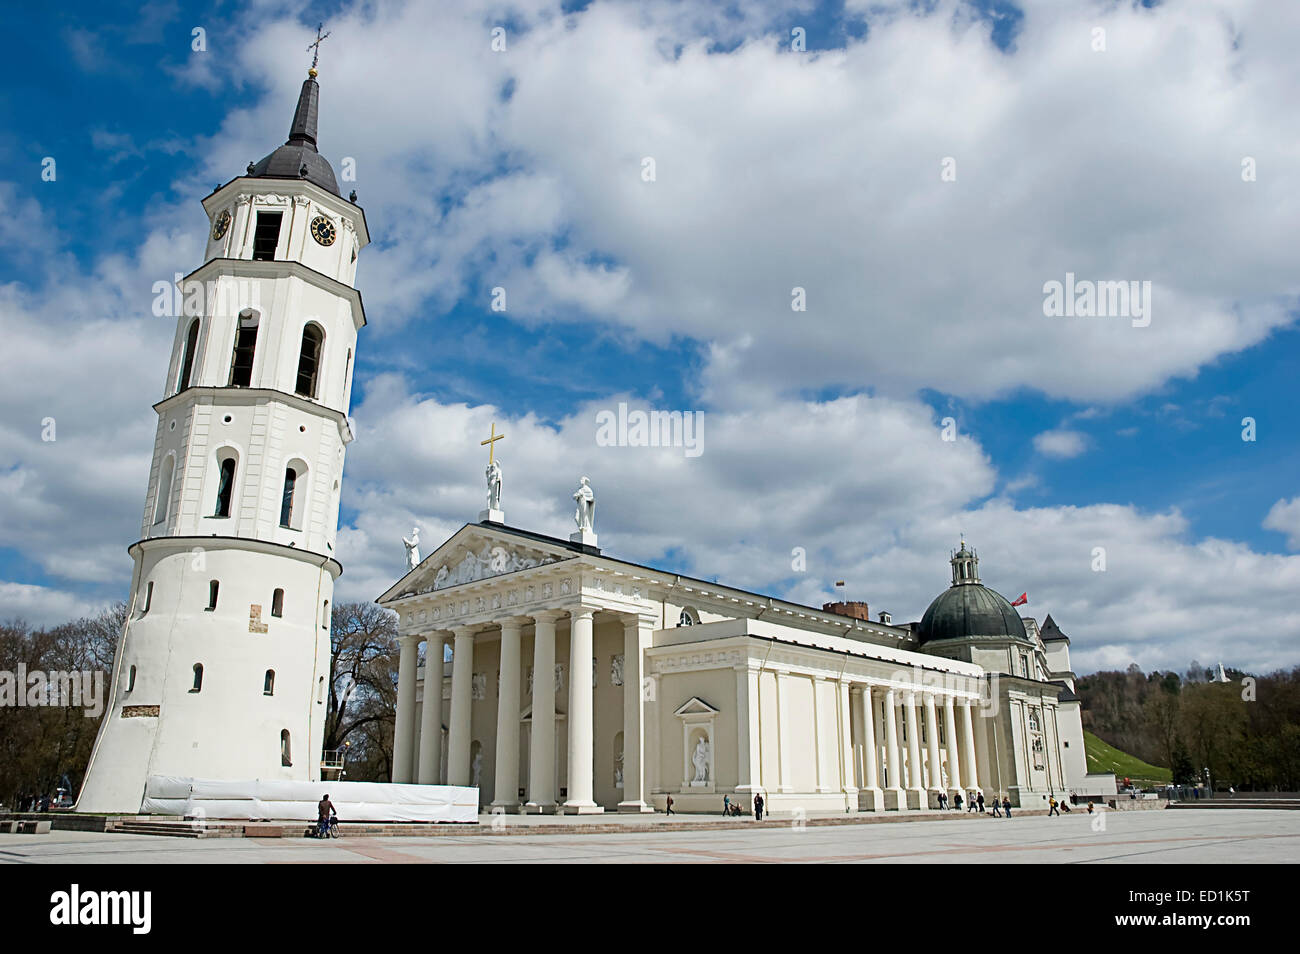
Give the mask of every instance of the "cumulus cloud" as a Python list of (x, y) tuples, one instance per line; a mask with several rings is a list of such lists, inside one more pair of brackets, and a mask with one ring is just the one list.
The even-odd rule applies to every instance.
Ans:
[(1087, 450), (1088, 442), (1085, 434), (1077, 431), (1066, 429), (1044, 431), (1033, 438), (1033, 445), (1040, 454), (1057, 459), (1067, 459), (1079, 456)]
[(1277, 531), (1285, 534), (1287, 538), (1287, 546), (1293, 550), (1300, 550), (1300, 496), (1289, 500), (1280, 499), (1271, 507), (1262, 524), (1263, 528)]

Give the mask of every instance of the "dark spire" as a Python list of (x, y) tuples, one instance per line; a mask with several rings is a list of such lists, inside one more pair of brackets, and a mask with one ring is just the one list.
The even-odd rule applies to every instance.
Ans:
[(313, 69), (308, 78), (303, 82), (286, 143), (251, 167), (246, 173), (253, 177), (305, 179), (336, 195), (340, 195), (334, 173), (329, 163), (317, 152), (317, 129), (320, 93)]
[(319, 111), (319, 87), (314, 77), (310, 75), (303, 83), (286, 145), (309, 145), (314, 151), (317, 146), (317, 127)]

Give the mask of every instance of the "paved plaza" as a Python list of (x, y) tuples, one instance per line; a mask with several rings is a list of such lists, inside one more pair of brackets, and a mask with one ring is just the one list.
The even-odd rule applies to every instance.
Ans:
[(881, 824), (809, 825), (800, 829), (781, 821), (732, 829), (667, 830), (642, 820), (629, 825), (611, 817), (606, 831), (573, 830), (561, 820), (539, 832), (510, 824), (496, 832), (486, 822), (475, 833), (396, 837), (363, 836), (327, 841), (305, 839), (215, 838), (199, 839), (60, 831), (38, 836), (0, 835), (0, 864), (193, 863), (780, 863), (785, 862), (876, 863), (1163, 863), (1186, 864), (1289, 863), (1300, 861), (1300, 812), (1258, 810), (1109, 812), (1105, 816), (1105, 830), (1094, 831), (1094, 821), (1081, 813), (1063, 817), (1027, 816), (1009, 820), (977, 817)]

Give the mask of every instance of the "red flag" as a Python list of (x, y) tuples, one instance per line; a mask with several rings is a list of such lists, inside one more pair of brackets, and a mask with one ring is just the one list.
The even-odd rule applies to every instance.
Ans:
[(1022, 605), (1027, 604), (1028, 600), (1027, 597), (1027, 593), (1022, 593), (1021, 596), (1011, 603), (1010, 605), (1014, 607)]

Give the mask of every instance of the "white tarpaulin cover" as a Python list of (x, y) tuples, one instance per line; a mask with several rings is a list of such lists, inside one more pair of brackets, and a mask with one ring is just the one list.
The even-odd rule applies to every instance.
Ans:
[(470, 787), (362, 782), (303, 782), (276, 780), (217, 780), (167, 776), (149, 776), (141, 813), (216, 818), (314, 820), (317, 816), (317, 803), (327, 793), (341, 821), (450, 822), (477, 822), (479, 806), (478, 788)]

